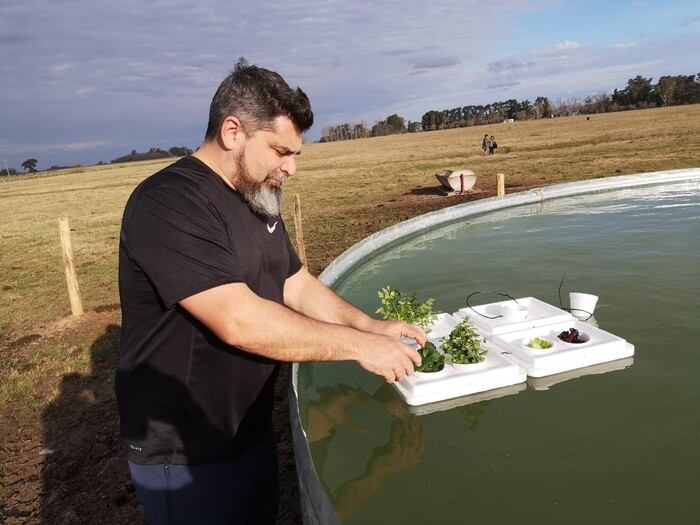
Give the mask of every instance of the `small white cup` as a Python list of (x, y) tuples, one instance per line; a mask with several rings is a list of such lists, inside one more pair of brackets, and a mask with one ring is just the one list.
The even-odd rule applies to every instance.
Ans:
[(501, 306), (501, 313), (505, 321), (512, 322), (517, 322), (525, 320), (527, 317), (528, 311), (528, 307), (519, 304), (513, 303), (508, 303)]
[(569, 296), (570, 312), (578, 319), (586, 319), (593, 315), (599, 297), (595, 295), (575, 292), (570, 292)]

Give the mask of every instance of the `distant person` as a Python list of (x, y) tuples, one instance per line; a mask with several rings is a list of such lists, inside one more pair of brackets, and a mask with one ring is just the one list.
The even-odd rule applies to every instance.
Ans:
[(278, 73), (251, 65), (243, 59), (220, 85), (212, 101), (205, 141), (196, 153), (183, 158), (142, 182), (133, 192), (125, 208), (120, 237), (119, 282), (123, 323), (116, 386), (122, 437), (136, 491), (150, 525), (243, 524), (265, 525), (274, 523), (278, 505), (277, 462), (271, 423), (274, 398), (274, 383), (280, 361), (354, 361), (389, 382), (401, 380), (420, 364), (420, 354), (399, 339), (405, 335), (425, 344), (426, 336), (420, 328), (400, 321), (377, 321), (344, 301), (303, 267), (289, 240), (281, 215), (282, 184), (296, 173), (296, 157), (302, 146), (302, 134), (314, 122), (309, 100), (300, 89), (292, 89)]
[(489, 154), (492, 155), (494, 154), (496, 149), (498, 146), (494, 137), (495, 136), (490, 136), (489, 141), (488, 139), (489, 149)]
[(489, 137), (488, 134), (485, 134), (483, 139), (482, 142), (482, 149), (484, 153), (484, 155), (489, 155), (490, 151)]

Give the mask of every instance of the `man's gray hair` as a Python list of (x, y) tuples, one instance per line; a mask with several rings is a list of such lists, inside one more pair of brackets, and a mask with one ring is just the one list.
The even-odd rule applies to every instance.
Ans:
[(272, 121), (279, 116), (288, 116), (300, 133), (307, 130), (313, 125), (313, 115), (308, 97), (300, 88), (292, 89), (278, 73), (249, 64), (245, 58), (241, 57), (233, 70), (223, 81), (218, 88), (211, 102), (208, 125), (205, 140), (216, 140), (225, 119), (230, 116), (235, 116), (240, 120), (246, 133), (251, 134), (260, 129), (272, 130)]

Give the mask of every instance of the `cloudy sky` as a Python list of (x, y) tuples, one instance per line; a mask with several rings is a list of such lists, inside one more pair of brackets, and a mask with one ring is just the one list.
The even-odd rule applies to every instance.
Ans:
[(7, 0), (0, 3), (0, 157), (16, 168), (25, 158), (37, 157), (40, 170), (52, 165), (108, 161), (131, 150), (200, 144), (206, 126), (209, 101), (219, 83), (241, 55), (251, 62), (280, 72), (292, 86), (300, 85), (311, 98), (317, 123), (306, 136), (314, 141), (326, 124), (364, 120), (369, 124), (394, 112), (416, 121), (426, 111), (512, 98), (523, 99), (544, 95), (553, 100), (612, 90), (638, 74), (656, 79), (659, 75), (700, 73), (700, 5), (699, 1), (435, 0), (431, 3), (411, 0), (293, 0), (269, 2), (154, 0), (147, 2), (131, 0)]

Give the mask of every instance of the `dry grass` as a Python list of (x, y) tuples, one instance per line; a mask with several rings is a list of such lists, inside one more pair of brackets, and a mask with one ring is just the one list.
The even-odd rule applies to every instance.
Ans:
[[(480, 176), (476, 187), (488, 194), (495, 192), (495, 173), (504, 172), (509, 191), (567, 181), (700, 165), (699, 105), (691, 106), (601, 115), (534, 121), (333, 143), (307, 145), (300, 159), (300, 174), (288, 183), (287, 191), (301, 194), (305, 225), (305, 236), (312, 269), (320, 270), (345, 249), (367, 235), (399, 220), (457, 202), (437, 195), (434, 173), (446, 168), (470, 168)], [(486, 132), (496, 136), (499, 147), (496, 156), (484, 157), (481, 151), (481, 139)]]
[[(286, 186), (287, 194), (301, 194), (309, 266), (316, 273), (347, 248), (367, 235), (396, 222), (441, 207), (463, 201), (462, 197), (441, 197), (436, 191), (435, 171), (468, 167), (479, 175), (476, 197), (494, 193), (496, 172), (505, 172), (509, 191), (567, 181), (647, 171), (700, 166), (700, 105), (583, 117), (563, 118), (326, 144), (307, 144), (299, 161), (299, 172)], [(86, 308), (104, 308), (108, 317), (118, 323), (117, 253), (119, 228), (123, 206), (135, 185), (170, 161), (150, 161), (145, 163), (102, 166), (0, 182), (0, 363), (0, 406), (33, 390), (40, 380), (55, 381), (64, 373), (85, 366), (90, 339), (98, 337), (84, 321), (77, 340), (68, 341), (55, 331), (56, 321), (70, 314), (60, 253), (57, 219), (61, 214), (70, 217), (79, 279)], [(495, 157), (483, 157), (480, 147), (484, 132), (495, 135), (500, 146)], [(29, 345), (16, 340), (35, 334), (43, 337)], [(289, 217), (290, 198), (284, 213)]]

